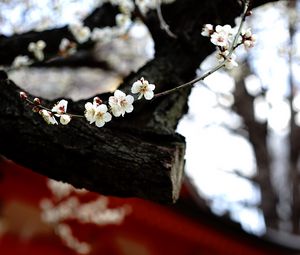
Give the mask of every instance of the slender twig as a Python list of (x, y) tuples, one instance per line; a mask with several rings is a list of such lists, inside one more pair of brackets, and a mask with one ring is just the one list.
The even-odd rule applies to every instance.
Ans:
[(155, 94), (154, 97), (155, 98), (169, 94), (181, 89), (191, 86), (192, 86), (197, 82), (203, 80), (212, 74), (220, 69), (225, 66), (225, 64), (229, 61), (232, 54), (238, 45), (240, 45), (238, 42), (239, 37), (241, 33), (244, 22), (247, 15), (248, 10), (250, 1), (249, 0), (245, 0), (244, 4), (244, 8), (243, 12), (241, 16), (241, 21), (239, 25), (238, 30), (236, 34), (229, 50), (229, 52), (225, 59), (219, 64), (203, 74), (203, 75), (192, 80), (188, 82), (166, 91)]
[(159, 93), (155, 94), (155, 98), (166, 95), (172, 93), (176, 91), (192, 85), (197, 82), (201, 80), (203, 80), (210, 75), (216, 71), (220, 69), (225, 65), (226, 61), (225, 59), (224, 61), (215, 67), (210, 70), (200, 77), (198, 77), (188, 82), (178, 86), (172, 89), (164, 91), (164, 92)]
[(161, 0), (156, 0), (156, 10), (160, 24), (161, 29), (163, 29), (169, 36), (173, 38), (177, 38), (177, 36), (170, 30), (169, 26), (164, 19), (162, 14), (161, 5)]

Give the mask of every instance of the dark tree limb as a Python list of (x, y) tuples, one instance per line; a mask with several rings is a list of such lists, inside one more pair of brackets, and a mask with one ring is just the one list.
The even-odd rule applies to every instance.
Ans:
[[(288, 98), (291, 115), (290, 126), (289, 145), (289, 178), (292, 185), (291, 190), (292, 196), (291, 201), (292, 205), (291, 206), (292, 210), (291, 214), (292, 230), (294, 234), (300, 234), (300, 222), (299, 224), (300, 214), (299, 181), (300, 181), (299, 168), (299, 163), (300, 141), (299, 143), (300, 135), (300, 129), (297, 125), (295, 120), (296, 118), (296, 112), (293, 106), (294, 94), (296, 90), (294, 82), (293, 64), (294, 60), (293, 57), (293, 53), (290, 51), (288, 54), (289, 81), (290, 94)], [(295, 47), (295, 34), (297, 31), (296, 22), (292, 20), (294, 18), (289, 16), (289, 48)], [(291, 11), (297, 7), (297, 0), (292, 0), (288, 2), (288, 7)]]
[[(82, 119), (72, 121), (68, 126), (47, 126), (40, 117), (35, 114), (18, 99), (19, 88), (11, 81), (2, 76), (0, 83), (0, 153), (5, 156), (44, 175), (70, 183), (77, 187), (83, 187), (100, 193), (125, 197), (135, 196), (165, 203), (173, 202), (178, 198), (183, 172), (185, 145), (184, 138), (175, 132), (178, 121), (187, 109), (186, 105), (189, 89), (180, 91), (166, 97), (162, 97), (146, 103), (141, 102), (135, 103), (135, 111), (124, 118), (116, 119), (99, 130)], [(236, 0), (199, 1), (195, 0), (179, 0), (167, 8), (166, 21), (171, 25), (171, 29), (178, 35), (178, 39), (174, 40), (162, 34), (159, 25), (151, 12), (146, 22), (149, 27), (156, 43), (156, 51), (155, 58), (143, 67), (139, 71), (128, 76), (120, 87), (123, 91), (128, 91), (133, 82), (143, 76), (147, 79), (157, 84), (157, 92), (171, 88), (194, 78), (196, 70), (205, 57), (215, 49), (209, 44), (209, 39), (200, 36), (202, 25), (208, 23), (220, 24), (233, 23), (235, 17), (241, 13), (241, 7)], [(70, 101), (68, 109), (74, 113), (82, 113), (84, 109), (84, 104), (87, 100), (75, 102)], [(101, 98), (106, 101), (109, 94), (102, 94)], [(45, 104), (52, 104), (58, 100), (51, 102), (44, 100)]]
[(76, 52), (76, 54), (68, 56), (69, 57), (54, 57), (51, 61), (43, 62), (38, 62), (30, 66), (35, 67), (46, 67), (44, 68), (53, 67), (59, 68), (64, 67), (75, 68), (79, 67), (98, 68), (102, 69), (107, 71), (112, 69), (109, 65), (105, 60), (98, 60), (95, 56), (93, 52), (94, 51), (85, 50), (81, 50), (83, 51)]
[[(57, 54), (58, 48), (60, 43), (63, 38), (66, 38), (71, 40), (76, 41), (72, 34), (69, 30), (67, 26), (64, 27), (46, 30), (41, 32), (31, 31), (21, 34), (16, 34), (12, 36), (8, 36), (0, 35), (0, 65), (6, 65), (11, 64), (15, 57), (19, 55), (27, 55), (33, 57), (31, 52), (29, 52), (27, 48), (30, 42), (35, 42), (39, 40), (44, 40), (47, 44), (45, 49), (46, 57), (49, 58)], [(104, 5), (94, 10), (83, 22), (84, 24), (92, 29), (95, 27), (115, 26), (115, 16), (118, 12), (118, 8), (109, 4), (104, 4)], [(79, 49), (85, 49), (90, 48), (95, 44), (91, 42), (87, 42), (79, 47)]]

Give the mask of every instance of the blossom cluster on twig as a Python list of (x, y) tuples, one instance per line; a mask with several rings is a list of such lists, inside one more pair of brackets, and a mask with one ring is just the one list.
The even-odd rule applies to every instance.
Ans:
[[(85, 105), (85, 110), (84, 115), (78, 115), (67, 113), (68, 100), (62, 99), (50, 109), (42, 105), (41, 100), (37, 98), (30, 100), (25, 92), (20, 92), (20, 98), (27, 102), (31, 106), (33, 111), (39, 113), (46, 122), (48, 124), (55, 125), (59, 124), (57, 120), (58, 118), (61, 125), (66, 125), (70, 122), (72, 118), (77, 117), (85, 117), (87, 121), (91, 124), (95, 123), (96, 127), (102, 127), (108, 122), (112, 120), (112, 116), (117, 117), (123, 116), (127, 113), (131, 113), (134, 109), (133, 104), (135, 100), (134, 95), (127, 95), (120, 90), (116, 90), (113, 96), (110, 96), (108, 100), (108, 105), (104, 103), (99, 97), (95, 97), (92, 102), (87, 102)], [(138, 94), (138, 100), (144, 97), (147, 100), (151, 100), (154, 96), (155, 85), (150, 83), (142, 77), (142, 78), (133, 83), (131, 90), (131, 94)]]
[[(256, 41), (256, 36), (252, 34), (251, 29), (243, 29), (243, 24), (249, 13), (248, 9), (249, 5), (249, 1), (245, 1), (245, 6), (244, 11), (241, 17), (237, 32), (229, 25), (218, 25), (214, 27), (210, 24), (205, 24), (200, 35), (210, 38), (211, 43), (217, 46), (217, 58), (220, 63), (205, 73), (200, 77), (198, 77), (193, 80), (169, 90), (154, 94), (155, 85), (150, 83), (142, 77), (131, 85), (131, 94), (138, 94), (137, 100), (143, 98), (150, 100), (156, 97), (169, 94), (181, 89), (195, 84), (196, 82), (204, 79), (216, 71), (223, 67), (230, 69), (237, 66), (236, 57), (233, 52), (238, 46), (243, 45), (247, 49), (253, 47)], [(32, 106), (32, 110), (39, 113), (48, 124), (56, 125), (58, 117), (61, 125), (66, 125), (75, 117), (83, 117), (91, 124), (95, 123), (96, 127), (103, 127), (106, 123), (111, 121), (113, 116), (118, 117), (123, 116), (127, 113), (131, 113), (134, 109), (133, 104), (135, 100), (134, 95), (126, 94), (120, 90), (116, 90), (113, 95), (108, 98), (108, 102), (104, 103), (99, 97), (95, 97), (92, 102), (85, 103), (85, 111), (83, 115), (79, 115), (67, 113), (67, 109), (68, 101), (64, 99), (55, 104), (51, 109), (46, 107), (41, 104), (41, 100), (37, 98), (30, 100), (25, 92), (20, 92), (20, 97)], [(77, 38), (77, 41), (83, 42), (89, 39), (90, 35), (89, 29), (79, 24), (70, 28)], [(30, 49), (36, 57), (41, 59), (43, 55), (41, 51), (46, 47), (41, 41), (30, 45)], [(119, 3), (124, 13), (129, 13), (131, 9), (130, 1), (126, 1), (114, 0)], [(61, 51), (73, 50), (68, 41), (64, 41), (61, 47)]]
[(210, 37), (210, 41), (217, 46), (217, 58), (220, 63), (227, 59), (225, 66), (228, 70), (238, 66), (238, 64), (236, 61), (236, 56), (233, 52), (229, 57), (230, 48), (236, 49), (239, 45), (243, 44), (246, 49), (252, 48), (256, 41), (256, 36), (252, 33), (250, 28), (246, 29), (247, 30), (242, 30), (238, 38), (236, 45), (232, 45), (235, 36), (234, 29), (229, 25), (223, 25), (225, 26), (218, 25), (214, 28), (212, 24), (205, 24), (202, 31), (201, 35), (203, 36)]

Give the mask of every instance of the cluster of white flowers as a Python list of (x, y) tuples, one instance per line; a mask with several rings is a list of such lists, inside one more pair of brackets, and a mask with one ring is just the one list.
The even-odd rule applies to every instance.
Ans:
[(241, 36), (241, 41), (246, 49), (252, 48), (254, 46), (257, 39), (256, 35), (251, 33), (251, 28), (249, 28), (243, 32)]
[[(135, 8), (135, 3), (144, 15), (148, 10), (157, 8), (155, 7), (160, 3), (156, 0), (135, 0), (137, 1), (129, 0), (110, 0), (101, 2), (109, 2), (113, 5), (118, 6), (120, 13), (116, 15), (115, 20), (116, 18), (116, 27), (111, 27), (95, 28), (91, 31), (89, 27), (83, 25), (82, 22), (77, 22), (69, 25), (69, 29), (79, 44), (80, 43), (85, 43), (90, 39), (95, 42), (106, 43), (110, 41), (114, 38), (118, 37), (124, 34), (129, 28), (132, 23), (131, 19), (131, 15)], [(176, 0), (161, 0), (161, 4), (162, 3), (166, 4), (174, 2)]]
[(77, 41), (77, 42), (81, 44), (86, 42), (89, 40), (91, 33), (91, 31), (89, 27), (85, 26), (84, 25), (81, 21), (77, 21), (70, 24), (69, 25), (69, 29)]
[(110, 96), (109, 99), (109, 103), (112, 112), (115, 117), (124, 116), (126, 112), (127, 113), (131, 113), (133, 111), (133, 107), (134, 97), (130, 95), (127, 95), (123, 92), (119, 90), (117, 90), (114, 92), (114, 96)]
[(226, 60), (225, 65), (226, 69), (231, 69), (234, 67), (238, 66), (238, 64), (235, 59), (236, 59), (236, 55), (229, 50), (233, 50), (237, 47), (242, 44), (244, 45), (246, 49), (253, 47), (256, 41), (256, 36), (252, 34), (251, 29), (244, 30), (240, 34), (236, 45), (232, 45), (234, 42), (234, 38), (236, 34), (234, 29), (229, 25), (223, 25), (225, 26), (218, 25), (214, 28), (212, 24), (205, 24), (202, 30), (201, 36), (210, 37), (212, 43), (217, 46), (217, 58), (220, 63)]
[(71, 55), (75, 53), (77, 49), (77, 44), (74, 42), (73, 42), (66, 38), (63, 38), (60, 43), (59, 46), (59, 55), (63, 56), (67, 56)]
[(56, 113), (55, 116), (60, 118), (60, 123), (63, 125), (67, 125), (71, 120), (71, 116), (68, 114), (66, 114), (67, 109), (68, 101), (64, 100), (59, 101), (52, 109), (51, 111), (54, 113)]
[(112, 115), (108, 112), (108, 108), (107, 107), (105, 104), (101, 104), (99, 98), (97, 97), (95, 97), (92, 104), (89, 102), (85, 104), (85, 114), (84, 114), (88, 122), (91, 124), (95, 122), (95, 125), (98, 127), (102, 127), (106, 124), (104, 123), (111, 121), (112, 117)]
[(44, 59), (44, 50), (46, 46), (46, 45), (45, 41), (41, 40), (40, 40), (36, 42), (30, 42), (28, 46), (28, 51), (33, 53), (34, 57), (39, 61), (43, 61)]
[[(20, 55), (16, 57), (12, 63), (12, 67), (14, 68), (18, 68), (31, 65), (32, 64), (36, 61), (44, 61), (45, 57), (44, 52), (45, 47), (47, 46), (45, 42), (46, 41), (40, 40), (38, 41), (29, 43), (28, 48), (27, 46), (28, 51), (33, 53), (32, 54), (34, 55), (35, 59), (30, 59), (29, 56), (24, 55)], [(58, 55), (63, 56), (65, 57), (73, 54), (76, 52), (77, 44), (65, 38), (63, 38), (60, 43), (59, 46), (58, 51)]]
[(65, 99), (61, 100), (56, 104), (55, 104), (51, 110), (41, 105), (41, 100), (38, 98), (34, 98), (33, 101), (29, 100), (27, 94), (23, 91), (19, 93), (21, 99), (27, 102), (34, 107), (31, 109), (35, 112), (39, 113), (46, 122), (48, 124), (53, 125), (57, 125), (58, 123), (55, 117), (59, 118), (62, 125), (67, 125), (71, 120), (72, 115), (71, 114), (67, 114), (67, 109), (68, 101), (64, 100)]
[[(127, 95), (123, 92), (117, 89), (112, 97), (111, 95), (108, 100), (109, 108), (97, 97), (94, 98), (93, 103), (89, 102), (85, 103), (85, 112), (84, 116), (90, 124), (94, 123), (98, 127), (104, 126), (106, 122), (108, 122), (112, 119), (112, 115), (115, 117), (125, 116), (125, 113), (131, 113), (135, 107), (133, 107), (134, 97), (131, 95)], [(134, 94), (139, 94), (138, 100), (144, 96), (146, 100), (150, 100), (154, 97), (154, 93), (155, 85), (153, 84), (149, 84), (149, 82), (142, 77), (142, 78), (132, 84), (131, 91)]]
[[(58, 123), (55, 117), (59, 117), (60, 118), (60, 122), (62, 125), (66, 125), (71, 121), (71, 117), (70, 115), (66, 113), (68, 101), (64, 100), (61, 100), (53, 107), (51, 111), (50, 111), (46, 109), (41, 109), (38, 111), (39, 113), (48, 124), (54, 125), (56, 124), (57, 125)], [(39, 108), (38, 104), (36, 107), (37, 108)]]
[[(117, 117), (123, 116), (127, 113), (131, 113), (133, 110), (134, 96), (126, 94), (120, 90), (116, 90), (113, 96), (108, 97), (108, 105), (104, 104), (99, 97), (95, 97), (92, 103), (88, 101), (85, 105), (85, 109), (84, 116), (90, 124), (96, 123), (94, 124), (98, 127), (102, 127), (108, 122), (112, 120), (112, 116)], [(36, 98), (32, 101), (29, 100), (27, 94), (24, 92), (20, 92), (20, 98), (26, 101), (33, 106), (33, 111), (39, 113), (48, 124), (55, 125), (59, 124), (55, 118), (59, 118), (60, 123), (63, 125), (67, 125), (71, 121), (72, 117), (83, 117), (80, 115), (76, 115), (67, 113), (68, 100), (62, 99), (50, 109), (47, 108), (41, 105), (41, 100), (38, 98)], [(142, 77), (142, 78), (132, 84), (131, 90), (132, 94), (139, 94), (138, 99), (140, 99), (143, 97), (147, 100), (151, 100), (154, 96), (155, 85), (150, 83)]]
[[(29, 52), (31, 52), (34, 56), (37, 61), (43, 61), (45, 57), (44, 56), (44, 50), (46, 46), (46, 43), (42, 40), (40, 40), (36, 42), (30, 42), (27, 48)], [(20, 55), (16, 57), (15, 58), (11, 64), (13, 68), (19, 68), (24, 66), (28, 66), (34, 63), (36, 61), (34, 60), (29, 58), (28, 56), (24, 55)]]
[(115, 18), (116, 22), (116, 27), (106, 27), (100, 28), (96, 27), (91, 31), (89, 27), (85, 26), (82, 22), (78, 21), (74, 23), (69, 25), (69, 29), (75, 38), (78, 43), (84, 43), (91, 39), (93, 41), (102, 43), (106, 43), (119, 36), (123, 35), (128, 29), (132, 23), (131, 18), (131, 14), (134, 10), (135, 7), (133, 1), (129, 0), (110, 0), (111, 4), (118, 6), (121, 13), (117, 14)]
[(155, 85), (153, 84), (149, 84), (149, 82), (142, 77), (141, 79), (133, 83), (131, 90), (132, 93), (135, 94), (139, 93), (139, 95), (138, 99), (140, 99), (144, 96), (146, 100), (150, 100), (154, 97), (154, 93)]
[[(27, 48), (29, 52), (31, 52), (34, 56), (37, 61), (43, 61), (44, 59), (44, 50), (46, 46), (46, 43), (42, 40), (40, 40), (36, 42), (30, 42)], [(13, 68), (18, 68), (30, 65), (35, 62), (27, 56), (25, 55), (19, 55), (13, 60), (12, 65)]]
[(39, 109), (39, 113), (43, 118), (47, 124), (55, 125), (55, 124), (57, 125), (58, 123), (52, 113), (52, 112), (49, 111), (45, 109), (41, 109), (40, 111)]
[[(131, 113), (134, 109), (133, 104), (135, 100), (134, 95), (126, 94), (120, 90), (116, 90), (113, 95), (108, 98), (107, 104), (103, 103), (101, 99), (96, 96), (92, 102), (86, 102), (84, 115), (76, 115), (67, 113), (67, 108), (68, 102), (64, 99), (60, 101), (51, 109), (45, 107), (40, 105), (40, 100), (35, 98), (33, 102), (29, 100), (24, 92), (20, 92), (20, 97), (28, 102), (32, 105), (34, 105), (33, 110), (39, 113), (48, 124), (54, 125), (58, 124), (57, 117), (62, 125), (66, 125), (70, 122), (72, 117), (85, 117), (87, 121), (91, 124), (95, 123), (96, 127), (102, 127), (107, 123), (111, 121), (113, 116), (118, 117), (123, 116), (127, 113)], [(209, 37), (211, 42), (217, 47), (217, 59), (221, 64), (211, 71), (208, 75), (223, 66), (229, 69), (238, 66), (234, 52), (238, 46), (243, 45), (247, 49), (253, 47), (256, 41), (256, 36), (252, 34), (251, 29), (242, 30), (243, 20), (241, 19), (239, 28), (237, 33), (230, 25), (218, 25), (214, 27), (212, 24), (205, 24), (202, 30), (201, 36)], [(85, 26), (82, 22), (77, 22), (69, 25), (69, 29), (78, 43), (84, 43), (90, 40), (106, 42), (114, 36), (120, 35), (130, 27), (131, 21), (131, 14), (135, 8), (133, 1), (129, 0), (103, 0), (103, 2), (108, 2), (119, 7), (121, 13), (116, 16), (116, 27), (94, 28), (92, 32), (89, 27)], [(151, 100), (154, 96), (155, 84), (150, 84), (143, 77), (132, 84), (131, 91), (132, 94), (138, 94), (137, 99), (145, 98), (147, 100)], [(28, 50), (32, 52), (37, 60), (44, 60), (44, 55), (43, 50), (46, 46), (45, 42), (40, 41), (29, 44)], [(60, 55), (68, 55), (73, 53), (76, 49), (77, 44), (65, 38), (63, 38), (59, 46), (59, 51)], [(160, 1), (152, 0), (136, 0), (135, 4), (139, 7), (144, 6), (145, 9), (156, 6), (161, 3), (170, 3), (175, 0), (164, 0)], [(18, 56), (14, 62), (14, 66), (21, 66), (30, 63), (30, 59), (25, 56)], [(184, 86), (182, 85), (158, 94), (156, 96), (168, 94)], [(191, 82), (186, 84), (191, 86)], [(198, 80), (203, 79), (199, 76)]]

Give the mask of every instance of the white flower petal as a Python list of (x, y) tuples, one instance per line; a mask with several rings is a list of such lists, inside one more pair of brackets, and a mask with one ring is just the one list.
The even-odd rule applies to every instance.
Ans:
[(96, 126), (99, 127), (103, 127), (105, 123), (105, 122), (102, 118), (101, 120), (97, 120), (95, 123)]
[(144, 95), (145, 99), (147, 100), (151, 100), (154, 96), (154, 92), (152, 91), (146, 91)]
[(153, 84), (149, 84), (148, 88), (153, 91), (155, 89), (155, 85)]
[(112, 114), (116, 117), (117, 117), (121, 116), (122, 112), (120, 108), (121, 107), (113, 107), (111, 108)]
[[(132, 112), (134, 108), (132, 104), (129, 104), (125, 106), (125, 111), (128, 113)], [(124, 114), (123, 113), (123, 115), (124, 115)]]
[(117, 90), (114, 92), (114, 96), (118, 98), (123, 97), (127, 96), (126, 95), (125, 93), (119, 90)]
[(134, 97), (130, 95), (127, 95), (125, 98), (128, 104), (132, 104), (134, 101)]
[(69, 115), (63, 114), (65, 115), (61, 115), (60, 119), (60, 123), (63, 125), (67, 125), (71, 120), (71, 117)]
[(98, 111), (102, 113), (108, 112), (107, 111), (108, 109), (106, 105), (104, 104), (100, 104), (102, 105), (97, 106), (96, 110), (98, 113)]
[(131, 91), (133, 94), (139, 93), (140, 91), (141, 85), (142, 87), (142, 83), (139, 79), (139, 81), (134, 82), (132, 86)]
[(91, 102), (87, 102), (85, 105), (85, 109), (88, 110), (92, 109), (93, 108), (93, 104)]
[(106, 123), (107, 122), (111, 121), (112, 117), (113, 116), (109, 113), (107, 111), (104, 115), (104, 119)]
[(110, 96), (109, 99), (109, 105), (112, 107), (118, 104), (118, 99), (114, 96)]

